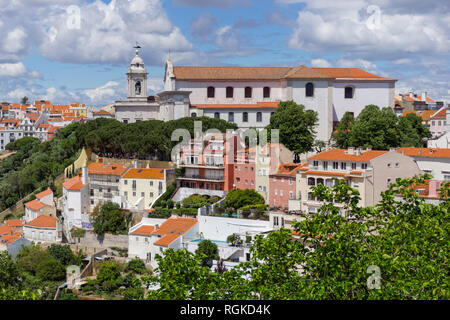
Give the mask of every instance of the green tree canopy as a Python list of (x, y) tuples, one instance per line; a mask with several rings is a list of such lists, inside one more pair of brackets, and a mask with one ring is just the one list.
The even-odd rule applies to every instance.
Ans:
[(310, 151), (314, 145), (315, 137), (315, 127), (318, 121), (318, 117), (317, 112), (310, 110), (306, 110), (303, 105), (299, 105), (292, 101), (288, 101), (284, 102), (281, 102), (276, 110), (270, 119), (270, 123), (266, 128), (268, 131), (268, 139), (271, 139), (270, 130), (274, 129), (278, 129), (280, 142), (282, 143), (295, 154), (295, 161), (298, 162), (300, 154)]
[(122, 233), (126, 232), (129, 224), (131, 221), (131, 213), (126, 213), (121, 211), (119, 205), (114, 203), (108, 202), (103, 205), (98, 213), (94, 212), (91, 215), (91, 219), (93, 223), (94, 231), (97, 234), (101, 235), (105, 233), (111, 233), (115, 234)]
[(212, 265), (212, 260), (218, 260), (219, 258), (218, 252), (218, 248), (216, 244), (209, 240), (202, 240), (199, 244), (197, 249), (195, 253), (201, 258), (201, 265), (211, 267)]
[(421, 147), (423, 143), (423, 139), (431, 137), (431, 133), (422, 123), (422, 119), (414, 114), (409, 114), (405, 116), (396, 116), (392, 109), (387, 107), (381, 109), (377, 106), (373, 105), (367, 105), (355, 119), (351, 113), (347, 112), (341, 120), (332, 136), (335, 142), (335, 146), (345, 149), (349, 147), (369, 147), (378, 150), (385, 150), (397, 147)]
[(234, 189), (227, 193), (225, 200), (225, 207), (230, 208), (238, 209), (248, 205), (264, 204), (264, 198), (256, 191), (252, 189)]

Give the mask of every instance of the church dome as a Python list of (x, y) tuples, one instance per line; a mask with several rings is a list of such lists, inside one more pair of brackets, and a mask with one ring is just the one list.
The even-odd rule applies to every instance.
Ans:
[(144, 64), (144, 62), (140, 56), (138, 50), (136, 50), (136, 55), (132, 60), (130, 64), (130, 69), (129, 67), (130, 72), (137, 73), (144, 73), (146, 72)]

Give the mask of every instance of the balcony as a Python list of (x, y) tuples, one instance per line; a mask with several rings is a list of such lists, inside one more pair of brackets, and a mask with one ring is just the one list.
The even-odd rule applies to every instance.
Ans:
[(221, 164), (186, 164), (182, 163), (181, 166), (187, 168), (199, 168), (216, 169), (222, 169), (224, 168), (224, 164), (223, 163)]
[(176, 179), (187, 180), (194, 180), (199, 181), (197, 180), (212, 181), (224, 181), (224, 177), (213, 177), (209, 176), (193, 175), (185, 175), (180, 177), (179, 177)]

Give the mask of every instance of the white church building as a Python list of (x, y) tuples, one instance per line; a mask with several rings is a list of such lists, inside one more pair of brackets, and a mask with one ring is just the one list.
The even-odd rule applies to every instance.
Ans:
[(339, 121), (347, 110), (357, 116), (366, 105), (373, 104), (383, 107), (395, 107), (395, 79), (381, 77), (357, 68), (310, 68), (305, 66), (291, 67), (213, 67), (173, 66), (169, 58), (165, 64), (164, 90), (155, 97), (147, 97), (147, 72), (137, 49), (136, 55), (131, 62), (127, 75), (128, 79), (128, 100), (114, 102), (116, 120), (128, 123), (154, 119), (167, 121), (189, 116), (194, 117), (206, 116), (236, 123), (239, 128), (263, 128), (270, 123), (270, 117), (281, 101), (292, 100), (318, 113), (317, 140), (329, 141), (335, 123)]

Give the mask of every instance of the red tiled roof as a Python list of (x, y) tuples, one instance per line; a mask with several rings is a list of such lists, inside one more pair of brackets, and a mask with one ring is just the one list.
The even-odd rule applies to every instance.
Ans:
[(177, 238), (185, 233), (195, 225), (198, 221), (197, 219), (193, 218), (171, 217), (164, 222), (157, 230), (152, 233), (154, 234), (163, 235), (161, 238), (154, 242), (155, 245), (164, 246), (166, 247), (172, 243)]
[(66, 180), (63, 184), (63, 187), (68, 190), (74, 191), (78, 191), (84, 188), (85, 186), (82, 182), (82, 180), (80, 176), (77, 176)]
[(37, 194), (36, 197), (37, 199), (41, 199), (53, 193), (53, 192), (49, 186), (45, 191), (42, 192)]
[(25, 224), (25, 226), (35, 227), (42, 228), (56, 228), (57, 224), (57, 220), (55, 217), (47, 216), (40, 216), (35, 219)]
[(119, 176), (123, 174), (125, 172), (126, 168), (121, 164), (109, 164), (107, 165), (103, 163), (92, 163), (88, 165), (88, 170), (90, 174), (111, 175)]
[(394, 79), (381, 77), (365, 71), (358, 68), (312, 68), (313, 70), (326, 75), (332, 78), (343, 79), (362, 79), (383, 80), (396, 80)]
[(22, 227), (24, 223), (24, 220), (7, 220), (3, 221), (9, 226), (12, 227)]
[(354, 154), (349, 154), (347, 149), (334, 149), (325, 151), (318, 154), (309, 158), (309, 159), (332, 160), (345, 161), (349, 161), (366, 162), (371, 160), (390, 151), (376, 150), (370, 150), (362, 151), (360, 155), (355, 154), (358, 150), (354, 150)]
[(1, 226), (0, 227), (0, 236), (3, 235), (8, 235), (12, 234), (15, 230), (15, 228), (7, 225), (3, 225)]
[(2, 236), (1, 238), (1, 242), (4, 244), (9, 244), (14, 242), (22, 237), (22, 233), (18, 232), (11, 235)]
[(37, 211), (41, 209), (47, 205), (40, 202), (36, 199), (29, 202), (25, 203), (25, 207), (26, 207), (34, 211)]
[(153, 232), (155, 228), (154, 226), (146, 225), (144, 225), (133, 231), (131, 234), (136, 235), (141, 235), (150, 236)]
[(137, 179), (160, 179), (158, 180), (164, 179), (164, 169), (158, 168), (143, 168), (141, 169), (137, 168), (133, 168), (131, 169), (130, 169), (124, 174), (122, 178)]
[(440, 158), (450, 158), (450, 148), (420, 148), (406, 147), (404, 148), (399, 148), (398, 147), (397, 152), (401, 153), (407, 156), (418, 157)]

